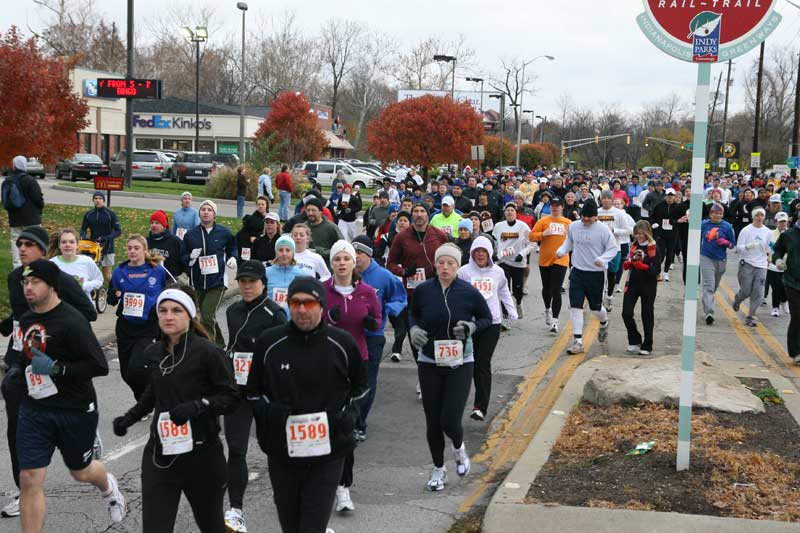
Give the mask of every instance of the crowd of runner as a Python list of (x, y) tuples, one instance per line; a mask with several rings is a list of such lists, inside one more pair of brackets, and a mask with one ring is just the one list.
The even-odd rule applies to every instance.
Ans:
[[(475, 383), (470, 418), (479, 422), (488, 417), (492, 380), (491, 361), (501, 333), (526, 316), (525, 299), (531, 267), (537, 263), (545, 312), (541, 334), (559, 334), (565, 294), (573, 337), (568, 354), (584, 352), (584, 307), (599, 320), (598, 340), (606, 343), (616, 294), (622, 293), (621, 317), (627, 332), (627, 352), (645, 356), (653, 352), (654, 308), (659, 283), (668, 283), (678, 261), (686, 278), (691, 178), (687, 175), (536, 170), (525, 172), (452, 172), (427, 178), (404, 168), (367, 199), (337, 177), (327, 197), (315, 186), (290, 213), (291, 177), (286, 166), (275, 176), (261, 176), (255, 212), (243, 216), (237, 234), (216, 222), (217, 204), (206, 199), (195, 209), (191, 192), (184, 193), (174, 214), (152, 212), (149, 235), (129, 234), (119, 248), (127, 258), (118, 263), (115, 245), (124, 230), (98, 190), (79, 228), (62, 228), (50, 235), (41, 227), (42, 194), (25, 169), (25, 158), (15, 158), (1, 196), (10, 219), (15, 268), (8, 276), (11, 315), (2, 322), (2, 334), (10, 336), (3, 387), (13, 477), (20, 494), (1, 511), (4, 517), (20, 516), (23, 531), (41, 531), (45, 518), (44, 476), (57, 447), (74, 480), (96, 486), (113, 522), (123, 521), (128, 507), (113, 475), (104, 467), (97, 429), (99, 407), (117, 410), (112, 431), (122, 438), (135, 423), (150, 424), (141, 469), (143, 531), (173, 531), (181, 493), (187, 497), (200, 532), (246, 531), (244, 497), (248, 480), (247, 449), (254, 420), (258, 445), (266, 456), (280, 524), (284, 532), (326, 532), (331, 512), (352, 513), (356, 508), (350, 494), (358, 443), (368, 439), (368, 418), (377, 393), (387, 322), (393, 326), (389, 360), (402, 361), (406, 336), (417, 370), (416, 394), (424, 411), (432, 468), (426, 489), (441, 492), (447, 485), (447, 441), (456, 476), (468, 476), (471, 463), (461, 421)], [(744, 322), (753, 327), (764, 302), (773, 316), (789, 313), (788, 354), (800, 363), (800, 202), (794, 178), (708, 175), (704, 185), (699, 276), (704, 322), (714, 325), (715, 298), (730, 251), (739, 262), (735, 311), (748, 301)], [(91, 381), (109, 373), (106, 359), (89, 323), (96, 320), (95, 299), (101, 289), (116, 312), (116, 340), (121, 376), (132, 392), (128, 409), (100, 404)], [(241, 297), (227, 308), (227, 339), (215, 318), (227, 288), (236, 283)], [(81, 253), (87, 240), (99, 248), (95, 259)], [(275, 182), (281, 205), (277, 213), (270, 210)], [(638, 301), (642, 331), (633, 313)]]

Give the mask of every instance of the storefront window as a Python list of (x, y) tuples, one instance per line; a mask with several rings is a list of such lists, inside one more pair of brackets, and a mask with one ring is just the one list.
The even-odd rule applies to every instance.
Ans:
[(192, 140), (182, 139), (163, 139), (163, 149), (169, 150), (182, 151), (192, 151)]
[(232, 142), (217, 142), (217, 152), (224, 154), (234, 154), (239, 155), (239, 144)]
[(161, 149), (161, 139), (153, 138), (136, 138), (136, 150), (156, 150)]
[(92, 134), (84, 134), (83, 137), (83, 152), (86, 153), (92, 153)]
[(197, 151), (214, 153), (214, 140), (205, 140), (201, 139), (199, 142), (199, 147)]

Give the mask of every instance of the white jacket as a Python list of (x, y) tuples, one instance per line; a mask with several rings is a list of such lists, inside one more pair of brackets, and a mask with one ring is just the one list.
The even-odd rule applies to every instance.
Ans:
[[(478, 236), (470, 247), (470, 259), (468, 263), (460, 268), (457, 275), (478, 289), (485, 298), (492, 314), (494, 325), (502, 322), (502, 310), (499, 305), (502, 303), (510, 319), (515, 321), (518, 317), (515, 305), (506, 280), (504, 271), (492, 262), (493, 248), (490, 240), (483, 236)], [(472, 257), (472, 253), (479, 248), (486, 250), (489, 256), (489, 266), (482, 268), (477, 265)]]
[[(498, 263), (505, 264), (517, 268), (523, 268), (527, 267), (528, 255), (533, 249), (533, 245), (529, 240), (530, 229), (527, 224), (517, 219), (512, 228), (507, 221), (503, 220), (495, 225), (492, 233), (497, 245), (497, 251)], [(517, 255), (522, 255), (522, 261), (519, 262), (515, 261)]]

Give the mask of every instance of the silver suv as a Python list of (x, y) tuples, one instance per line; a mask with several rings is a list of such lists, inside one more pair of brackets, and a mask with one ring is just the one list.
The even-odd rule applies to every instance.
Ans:
[[(142, 179), (161, 180), (166, 174), (169, 163), (166, 157), (161, 152), (146, 150), (135, 150), (131, 159), (132, 166), (132, 179)], [(110, 164), (110, 170), (111, 176), (118, 177), (124, 177), (126, 161), (126, 152), (123, 150), (117, 154)]]
[(183, 152), (178, 154), (175, 161), (168, 170), (168, 178), (173, 182), (183, 183), (190, 180), (201, 180), (206, 181), (210, 178), (211, 173), (215, 166), (212, 161), (211, 154), (207, 152)]
[(314, 161), (303, 163), (302, 171), (312, 183), (318, 183), (324, 186), (330, 186), (340, 169), (343, 173), (345, 182), (353, 186), (357, 184), (363, 189), (373, 184), (375, 177), (366, 173), (359, 172), (348, 163), (336, 161)]

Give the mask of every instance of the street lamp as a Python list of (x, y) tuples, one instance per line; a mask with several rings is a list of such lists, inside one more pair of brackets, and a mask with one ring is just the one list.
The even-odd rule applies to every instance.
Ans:
[(437, 54), (433, 56), (434, 61), (441, 62), (452, 62), (452, 76), (451, 95), (451, 99), (455, 100), (454, 99), (455, 70), (456, 60), (457, 58), (454, 56), (445, 55), (441, 54)]
[(245, 111), (244, 104), (245, 82), (245, 17), (248, 6), (246, 2), (237, 2), (236, 7), (242, 11), (242, 38), (241, 61), (241, 75), (240, 98), (240, 120), (239, 143), (239, 153), (241, 162), (245, 161), (244, 120)]
[(488, 98), (499, 99), (500, 101), (500, 146), (499, 165), (502, 169), (503, 145), (503, 136), (505, 116), (505, 93), (500, 93), (498, 94), (490, 94)]
[(540, 125), (540, 144), (543, 144), (544, 140), (544, 127), (546, 123), (547, 119), (546, 115), (542, 116), (536, 115), (535, 118), (539, 119), (542, 121)]
[(184, 26), (181, 31), (186, 38), (191, 42), (195, 43), (196, 53), (196, 91), (195, 112), (196, 116), (195, 125), (195, 136), (194, 147), (195, 151), (199, 151), (199, 86), (200, 64), (200, 43), (205, 42), (208, 38), (208, 32), (206, 27), (198, 26), (193, 30), (187, 26)]
[[(528, 65), (541, 58), (545, 58), (551, 61), (555, 60), (555, 57), (550, 55), (541, 55), (523, 63), (520, 83), (521, 83), (519, 103), (521, 109), (525, 88), (525, 69)], [(521, 120), (518, 120), (517, 129), (517, 140), (516, 163), (516, 167), (519, 167), (521, 134)]]
[(480, 112), (483, 113), (483, 96), (484, 80), (483, 78), (473, 77), (466, 77), (466, 81), (476, 82), (476, 83), (480, 82)]

